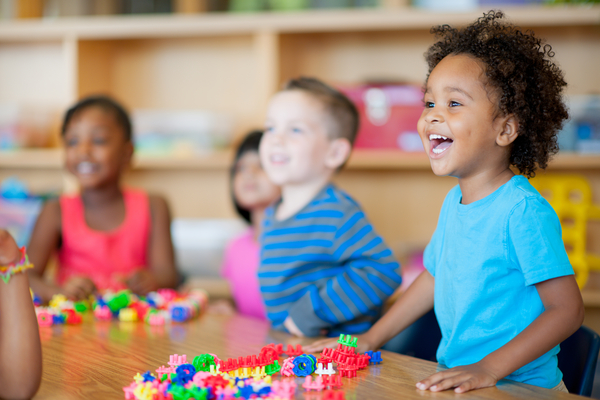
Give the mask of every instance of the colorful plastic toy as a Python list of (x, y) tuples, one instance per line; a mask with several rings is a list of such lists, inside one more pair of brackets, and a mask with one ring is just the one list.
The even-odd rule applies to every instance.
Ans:
[(600, 257), (586, 252), (587, 240), (587, 225), (589, 221), (600, 221), (600, 207), (592, 203), (592, 192), (589, 182), (581, 175), (568, 175), (548, 174), (546, 175), (539, 175), (529, 181), (543, 195), (552, 206), (560, 219), (562, 227), (562, 237), (572, 266), (576, 274), (576, 279), (580, 288), (584, 287), (588, 279), (590, 270), (600, 271)]
[(305, 377), (305, 381), (302, 385), (303, 388), (309, 391), (312, 390), (320, 391), (324, 390), (325, 386), (323, 383), (323, 380), (321, 376), (319, 376), (313, 380), (311, 376), (309, 375)]

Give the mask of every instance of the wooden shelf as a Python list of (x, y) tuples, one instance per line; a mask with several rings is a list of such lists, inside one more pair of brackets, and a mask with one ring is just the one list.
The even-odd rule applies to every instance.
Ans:
[[(211, 13), (192, 16), (187, 15), (127, 16), (104, 16), (30, 20), (17, 20), (0, 23), (0, 41), (37, 41), (58, 40), (67, 38), (90, 39), (128, 39), (251, 34), (265, 32), (291, 33), (402, 30), (428, 30), (432, 26), (442, 24), (463, 25), (471, 22), (488, 9), (482, 9), (461, 13), (448, 13), (409, 8), (391, 9), (312, 10), (297, 12), (226, 13)], [(548, 26), (592, 26), (600, 24), (600, 6), (530, 6), (526, 7), (503, 7), (510, 20), (516, 24), (529, 27)]]
[[(430, 170), (430, 164), (426, 155), (422, 153), (406, 153), (394, 150), (386, 150), (356, 149), (353, 153), (346, 168), (357, 170)], [(189, 156), (180, 157), (139, 155), (135, 157), (133, 165), (134, 169), (152, 170), (184, 170), (188, 169), (205, 170), (220, 170), (229, 168), (233, 155), (232, 149), (211, 152), (193, 157)], [(6, 151), (0, 152), (0, 168), (21, 169), (58, 169), (63, 167), (63, 153), (61, 149), (25, 149), (27, 150)], [(583, 155), (571, 153), (562, 153), (548, 165), (550, 170), (561, 169), (600, 169), (600, 154), (588, 155)]]

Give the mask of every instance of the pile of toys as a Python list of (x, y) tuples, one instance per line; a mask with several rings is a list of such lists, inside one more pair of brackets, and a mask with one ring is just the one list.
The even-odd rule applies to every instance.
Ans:
[(195, 289), (184, 295), (172, 289), (160, 289), (145, 296), (137, 296), (128, 290), (119, 291), (115, 293), (108, 291), (102, 295), (92, 296), (89, 301), (82, 301), (74, 302), (67, 299), (64, 295), (58, 294), (53, 297), (48, 306), (42, 306), (38, 298), (34, 295), (34, 302), (39, 326), (51, 326), (55, 324), (78, 324), (82, 322), (82, 314), (92, 311), (97, 320), (108, 320), (117, 319), (124, 322), (144, 321), (151, 325), (163, 325), (170, 321), (185, 322), (196, 317), (205, 309), (208, 302), (206, 291)]
[[(322, 400), (345, 400), (344, 391), (336, 390), (342, 387), (341, 377), (356, 377), (356, 371), (364, 368), (371, 363), (381, 363), (381, 352), (368, 352), (362, 355), (356, 352), (356, 338), (352, 339), (350, 335), (340, 335), (337, 349), (325, 349), (319, 358), (309, 354), (304, 354), (300, 345), (295, 347), (288, 345), (285, 351), (282, 345), (271, 344), (262, 348), (259, 354), (235, 359), (220, 360), (215, 354), (204, 354), (197, 356), (189, 364), (186, 355), (171, 355), (167, 366), (163, 365), (156, 370), (156, 376), (149, 371), (142, 375), (138, 373), (131, 384), (123, 388), (126, 400), (168, 400), (211, 399), (224, 400), (260, 398), (265, 399), (293, 399), (298, 385), (292, 377), (306, 377), (302, 387), (308, 391), (323, 391)], [(278, 380), (271, 378), (278, 372), (285, 378)], [(280, 366), (279, 358), (283, 353), (288, 356)], [(333, 361), (337, 364), (339, 375), (333, 367)], [(319, 375), (313, 380), (312, 373)]]

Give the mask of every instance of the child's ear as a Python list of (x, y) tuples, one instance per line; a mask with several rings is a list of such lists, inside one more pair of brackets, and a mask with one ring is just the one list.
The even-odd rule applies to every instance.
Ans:
[(505, 117), (503, 122), (502, 129), (499, 133), (497, 137), (496, 142), (499, 146), (505, 147), (513, 143), (518, 136), (519, 124), (517, 120), (514, 115), (510, 115)]
[(331, 141), (329, 147), (327, 155), (325, 161), (325, 165), (329, 168), (336, 170), (344, 164), (350, 155), (351, 151), (351, 145), (348, 139), (344, 138), (338, 138)]
[(123, 167), (128, 168), (131, 164), (134, 151), (134, 146), (132, 141), (128, 141), (124, 144), (124, 148), (122, 162)]

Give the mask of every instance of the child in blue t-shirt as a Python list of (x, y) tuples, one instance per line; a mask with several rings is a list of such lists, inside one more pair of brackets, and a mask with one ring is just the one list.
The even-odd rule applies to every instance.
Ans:
[[(534, 176), (536, 167), (546, 168), (550, 155), (557, 153), (556, 133), (568, 115), (560, 93), (566, 85), (562, 73), (552, 61), (553, 51), (533, 35), (503, 22), (501, 12), (491, 12), (461, 31), (445, 25), (434, 30), (440, 39), (426, 53), (429, 69), (424, 96), (425, 108), (417, 126), (435, 175), (458, 177), (458, 186), (451, 190), (444, 201), (436, 230), (424, 254), (425, 270), (386, 315), (358, 340), (360, 350), (378, 348), (433, 307), (442, 332), (442, 339), (437, 352), (438, 362), (448, 368), (416, 383), (418, 389), (436, 391), (454, 388), (457, 393), (495, 385), (502, 378), (565, 391), (557, 364), (558, 345), (580, 327), (583, 319), (583, 304), (562, 240), (559, 220), (551, 207), (525, 178)], [(323, 341), (305, 349), (311, 351), (331, 343)], [(514, 175), (512, 166), (523, 175)]]

